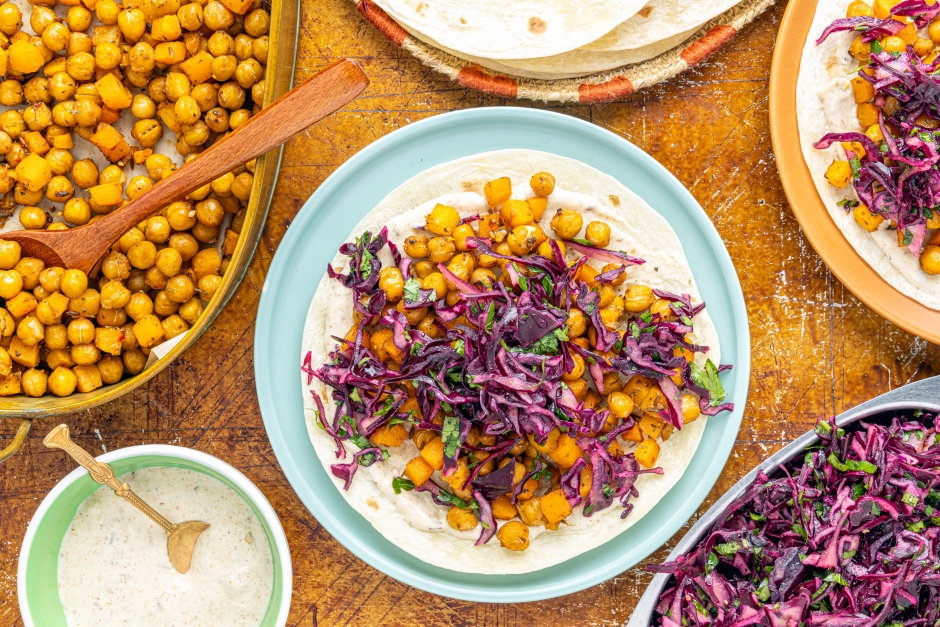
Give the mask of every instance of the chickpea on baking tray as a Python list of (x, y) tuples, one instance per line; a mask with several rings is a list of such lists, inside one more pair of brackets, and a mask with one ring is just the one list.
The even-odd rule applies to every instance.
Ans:
[[(172, 151), (187, 161), (246, 122), (263, 103), (270, 17), (261, 0), (126, 0), (35, 0), (27, 17), (13, 2), (0, 3), (0, 104), (11, 108), (0, 113), (0, 221), (16, 215), (25, 230), (61, 230), (90, 224), (150, 190), (178, 167), (170, 156), (158, 152), (160, 144), (174, 143)], [(18, 243), (0, 241), (0, 395), (62, 395), (90, 391), (142, 371), (153, 348), (188, 331), (218, 289), (239, 239), (253, 185), (254, 161), (202, 187), (126, 232), (90, 273), (45, 266), (40, 260), (23, 256)], [(117, 129), (125, 121), (132, 126), (128, 138)], [(79, 150), (95, 158), (79, 158)]]

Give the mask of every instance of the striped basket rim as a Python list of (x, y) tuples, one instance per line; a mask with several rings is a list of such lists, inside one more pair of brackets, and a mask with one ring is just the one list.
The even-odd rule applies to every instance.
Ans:
[(774, 4), (776, 0), (746, 0), (706, 23), (690, 38), (678, 46), (646, 61), (578, 78), (549, 80), (525, 78), (496, 73), (431, 46), (412, 36), (383, 10), (369, 0), (353, 0), (361, 14), (393, 43), (407, 51), (427, 66), (465, 87), (503, 98), (528, 99), (537, 101), (588, 104), (607, 103), (621, 99), (640, 90), (665, 81), (699, 64), (732, 39), (737, 32)]

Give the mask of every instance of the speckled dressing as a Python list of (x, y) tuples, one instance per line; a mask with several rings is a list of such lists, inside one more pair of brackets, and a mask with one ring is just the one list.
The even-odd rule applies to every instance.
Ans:
[(178, 574), (167, 557), (166, 536), (157, 525), (106, 486), (98, 489), (81, 504), (65, 535), (59, 551), (57, 575), (59, 595), (69, 627), (117, 626), (178, 627), (221, 625), (228, 627), (251, 627), (259, 625), (269, 605), (273, 584), (272, 554), (263, 527), (249, 505), (233, 489), (209, 475), (187, 469), (171, 467), (151, 467), (118, 477), (171, 522), (201, 520), (211, 525), (197, 540), (189, 572)]

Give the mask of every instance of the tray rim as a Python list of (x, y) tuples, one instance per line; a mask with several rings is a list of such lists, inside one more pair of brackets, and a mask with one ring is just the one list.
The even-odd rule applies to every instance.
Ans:
[(793, 214), (806, 238), (830, 271), (852, 294), (881, 316), (905, 330), (935, 344), (940, 344), (940, 311), (931, 309), (896, 290), (869, 265), (846, 239), (830, 215), (819, 195), (802, 153), (796, 111), (796, 90), (800, 64), (793, 62), (792, 50), (802, 51), (808, 36), (818, 0), (789, 0), (778, 34), (772, 61), (769, 88), (769, 121), (771, 141), (782, 186)]

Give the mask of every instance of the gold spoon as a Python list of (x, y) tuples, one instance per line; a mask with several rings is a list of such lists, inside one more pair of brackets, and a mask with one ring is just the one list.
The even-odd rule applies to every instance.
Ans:
[(128, 486), (115, 478), (112, 468), (106, 463), (97, 462), (91, 455), (70, 440), (68, 425), (61, 424), (48, 433), (43, 442), (46, 447), (62, 449), (89, 472), (92, 479), (98, 483), (112, 488), (117, 495), (128, 501), (161, 527), (168, 536), (167, 545), (168, 556), (175, 569), (180, 573), (186, 573), (190, 566), (194, 546), (198, 538), (210, 525), (200, 521), (189, 521), (177, 524), (171, 523), (142, 500)]

